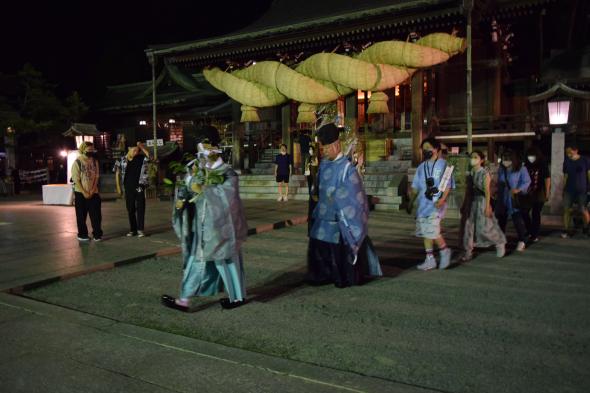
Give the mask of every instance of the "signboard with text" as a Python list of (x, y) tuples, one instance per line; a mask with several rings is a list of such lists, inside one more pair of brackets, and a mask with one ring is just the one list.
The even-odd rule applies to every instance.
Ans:
[[(154, 139), (148, 139), (146, 142), (148, 147), (153, 147), (154, 145)], [(163, 146), (164, 144), (164, 143), (163, 139), (157, 139), (157, 146)]]

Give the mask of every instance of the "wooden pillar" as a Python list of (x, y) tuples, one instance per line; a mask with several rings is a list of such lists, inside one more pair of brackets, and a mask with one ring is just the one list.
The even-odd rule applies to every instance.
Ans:
[(494, 138), (488, 138), (487, 149), (487, 161), (491, 163), (496, 163), (495, 152), (495, 141), (492, 139)]
[(240, 105), (237, 101), (232, 101), (232, 117), (233, 123), (231, 133), (232, 131), (232, 161), (231, 166), (236, 170), (243, 169), (242, 151), (243, 141), (243, 125), (240, 121), (241, 115)]
[(421, 158), (420, 146), (422, 142), (423, 118), (423, 71), (416, 71), (411, 79), (411, 114), (412, 136), (412, 165), (417, 166), (421, 162)]
[(232, 161), (231, 165), (235, 170), (242, 169), (242, 147), (243, 143), (242, 138), (241, 125), (238, 123), (233, 125), (232, 130)]
[(345, 118), (347, 119), (354, 120), (355, 125), (357, 123), (358, 111), (357, 95), (356, 91), (354, 94), (351, 94), (345, 97)]
[(291, 117), (291, 103), (289, 102), (281, 107), (282, 131), (282, 143), (286, 144), (289, 151), (292, 155), (291, 146), (291, 137), (290, 133)]

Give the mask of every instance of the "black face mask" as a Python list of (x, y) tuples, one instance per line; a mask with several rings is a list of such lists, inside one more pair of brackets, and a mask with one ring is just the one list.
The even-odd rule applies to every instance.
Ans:
[(433, 151), (429, 150), (423, 150), (423, 156), (425, 160), (430, 160), (433, 156)]
[(87, 157), (92, 158), (97, 158), (97, 153), (95, 152), (87, 152), (86, 155)]

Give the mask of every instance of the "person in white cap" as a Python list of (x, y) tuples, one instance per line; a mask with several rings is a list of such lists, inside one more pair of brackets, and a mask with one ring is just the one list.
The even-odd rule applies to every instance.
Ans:
[(246, 290), (241, 247), (247, 236), (247, 225), (241, 200), (239, 194), (239, 179), (235, 171), (221, 159), (221, 149), (201, 142), (197, 159), (189, 163), (184, 183), (178, 188), (173, 216), (173, 227), (182, 244), (184, 268), (179, 298), (168, 295), (162, 295), (162, 302), (165, 306), (184, 311), (189, 311), (190, 299), (198, 296), (213, 296), (224, 289), (228, 296), (220, 301), (222, 307), (228, 309), (243, 305), (246, 301)]

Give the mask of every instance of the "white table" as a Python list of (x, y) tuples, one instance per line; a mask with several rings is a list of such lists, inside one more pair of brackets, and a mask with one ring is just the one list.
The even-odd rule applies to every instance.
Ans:
[(68, 184), (51, 184), (42, 186), (43, 204), (54, 205), (72, 205), (73, 201), (73, 190), (72, 185)]

